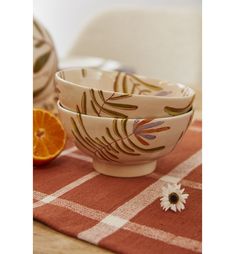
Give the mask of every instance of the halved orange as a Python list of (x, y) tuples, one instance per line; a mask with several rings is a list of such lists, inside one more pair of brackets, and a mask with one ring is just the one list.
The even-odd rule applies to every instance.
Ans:
[(49, 112), (45, 110), (36, 107), (33, 111), (33, 164), (37, 166), (38, 165), (42, 165), (48, 163), (59, 155), (63, 149), (65, 145), (66, 139), (66, 135), (63, 127), (60, 121), (56, 116)]

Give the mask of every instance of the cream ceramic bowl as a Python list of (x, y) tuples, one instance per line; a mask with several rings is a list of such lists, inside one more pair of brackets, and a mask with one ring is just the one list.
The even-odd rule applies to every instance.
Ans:
[(174, 84), (167, 82), (156, 80), (116, 71), (110, 72), (92, 69), (79, 68), (73, 69), (66, 69), (56, 73), (56, 86), (59, 93), (59, 99), (65, 108), (75, 111), (78, 107), (83, 114), (114, 118), (154, 118), (174, 116), (186, 113), (192, 108), (192, 104), (194, 99), (195, 93), (192, 89), (181, 84)]
[(58, 101), (58, 106), (59, 116), (68, 135), (74, 142), (78, 149), (93, 158), (93, 165), (94, 169), (103, 174), (112, 176), (125, 177), (130, 177), (146, 175), (154, 171), (156, 167), (157, 159), (171, 152), (187, 130), (193, 115), (193, 111), (178, 116), (158, 119), (125, 119), (109, 118), (85, 115), (80, 113), (73, 112), (62, 107)]

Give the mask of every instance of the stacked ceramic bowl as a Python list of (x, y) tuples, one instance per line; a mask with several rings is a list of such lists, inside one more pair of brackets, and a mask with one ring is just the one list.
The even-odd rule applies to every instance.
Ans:
[(76, 69), (66, 69), (56, 73), (56, 86), (59, 93), (58, 109), (60, 118), (68, 135), (74, 142), (80, 151), (93, 158), (93, 165), (94, 169), (101, 173), (112, 176), (127, 177), (139, 176), (149, 174), (155, 170), (158, 158), (166, 155), (171, 152), (182, 137), (186, 131), (191, 121), (193, 114), (192, 104), (196, 93), (190, 88), (180, 84), (174, 84), (158, 80), (121, 72), (110, 72), (91, 69)]

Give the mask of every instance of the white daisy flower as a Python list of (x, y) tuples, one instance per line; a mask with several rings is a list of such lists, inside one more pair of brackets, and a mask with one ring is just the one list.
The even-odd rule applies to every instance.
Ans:
[(186, 199), (188, 198), (189, 194), (183, 193), (185, 189), (179, 189), (181, 188), (181, 184), (168, 184), (167, 187), (163, 187), (162, 190), (162, 196), (164, 196), (160, 199), (161, 201), (161, 206), (166, 212), (169, 208), (170, 209), (175, 212), (183, 210), (185, 207)]

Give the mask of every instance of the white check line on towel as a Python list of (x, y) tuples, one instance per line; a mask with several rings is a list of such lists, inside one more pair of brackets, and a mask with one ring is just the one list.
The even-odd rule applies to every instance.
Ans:
[(34, 191), (33, 194), (33, 198), (39, 202), (48, 199), (52, 200), (50, 204), (60, 207), (62, 207), (86, 217), (90, 218), (94, 220), (99, 221), (106, 217), (107, 215), (106, 213), (96, 210), (87, 207), (79, 204), (72, 201), (67, 200), (62, 198), (52, 196), (52, 194), (50, 195), (48, 195), (44, 193), (36, 191)]
[(71, 147), (67, 149), (64, 150), (64, 152), (63, 150), (59, 156), (60, 157), (61, 156), (65, 156), (76, 151), (77, 151), (77, 147), (76, 146), (72, 146), (74, 147)]
[(168, 183), (179, 183), (179, 181), (183, 186), (187, 187), (191, 187), (190, 188), (202, 190), (202, 184), (198, 182), (193, 181), (185, 179), (183, 179), (180, 181), (179, 178), (178, 178), (171, 176), (165, 176), (164, 178), (162, 177), (163, 175), (155, 172), (149, 175), (148, 176), (155, 179), (159, 179), (161, 177), (163, 178), (160, 180), (166, 181)]
[(62, 152), (59, 156), (59, 157), (62, 156), (66, 156), (78, 159), (92, 163), (93, 159), (91, 157), (84, 155), (76, 153), (73, 152), (79, 151), (77, 150), (79, 149), (75, 146), (72, 147), (67, 149)]
[(191, 250), (197, 252), (201, 252), (202, 247), (201, 246), (201, 242), (199, 241), (184, 237), (178, 236), (168, 232), (136, 223), (128, 221), (119, 217), (110, 215), (104, 212), (90, 208), (68, 200), (51, 196), (40, 192), (34, 191), (33, 195), (35, 199), (39, 202), (47, 198), (51, 200), (51, 204), (56, 206), (65, 208), (73, 212), (94, 220), (98, 221), (102, 221), (102, 225), (106, 231), (108, 226), (112, 232), (114, 228), (119, 229), (124, 223), (123, 229), (152, 239), (164, 242), (168, 244), (180, 247)]
[(71, 154), (67, 154), (67, 156), (81, 160), (91, 163), (93, 162), (93, 159), (90, 157), (85, 155), (74, 153), (69, 153)]
[(107, 219), (106, 218), (92, 227), (78, 234), (78, 238), (97, 244), (103, 239), (107, 237), (112, 234), (125, 225), (125, 223), (131, 219), (161, 196), (161, 191), (163, 186), (166, 185), (165, 178), (171, 176), (178, 178), (178, 181), (180, 181), (198, 166), (201, 165), (201, 150), (197, 152), (170, 171), (168, 174), (163, 176), (155, 182), (146, 188), (134, 197), (119, 207), (111, 213), (108, 217), (112, 216), (111, 218), (119, 217), (123, 220), (121, 224), (119, 220), (119, 227), (111, 227), (104, 223)]
[(150, 227), (136, 223), (131, 222), (127, 222), (126, 226), (125, 224), (123, 228), (123, 229), (128, 230), (134, 233), (156, 240), (164, 242), (170, 245), (172, 245), (190, 250), (201, 253), (202, 251), (202, 245), (200, 241), (192, 239), (185, 237), (175, 235), (169, 232), (168, 232), (158, 229)]
[(34, 203), (33, 208), (36, 208), (51, 202), (56, 198), (63, 195), (64, 194), (73, 189), (84, 183), (97, 176), (99, 173), (95, 171), (93, 171), (88, 174), (74, 181), (60, 189), (50, 195), (49, 195), (42, 200), (39, 201)]

